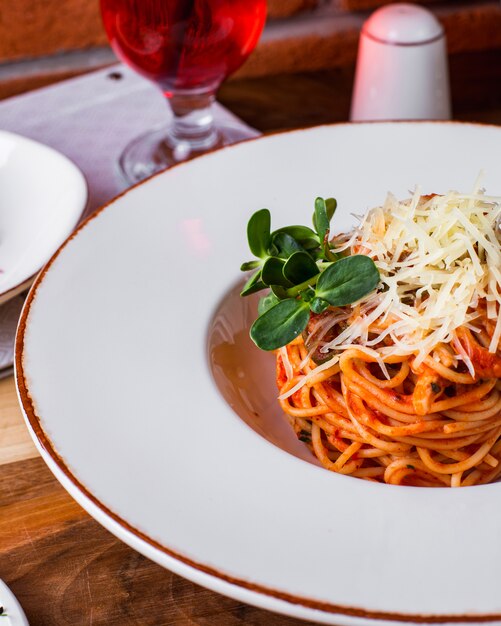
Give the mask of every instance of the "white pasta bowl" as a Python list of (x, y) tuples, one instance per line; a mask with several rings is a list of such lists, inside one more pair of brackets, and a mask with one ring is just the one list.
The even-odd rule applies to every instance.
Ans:
[(77, 224), (87, 202), (87, 188), (85, 180), (79, 169), (66, 157), (45, 145), (12, 133), (0, 130), (0, 304), (13, 297), (28, 287), (35, 275), (72, 231)]
[(60, 250), (32, 288), (20, 322), (16, 350), (16, 380), (27, 423), (45, 461), (73, 497), (104, 526), (134, 548), (172, 571), (217, 591), (264, 608), (328, 624), (357, 625), (448, 621), (501, 623), (501, 536), (501, 484), (453, 490), (386, 486), (338, 475), (318, 467), (289, 431), (277, 408), (272, 355), (261, 354), (244, 338), (252, 318), (252, 303), (241, 304), (234, 292), (241, 279), (238, 267), (248, 256), (245, 229), (250, 213), (265, 206), (271, 209), (274, 226), (309, 222), (315, 196), (335, 196), (339, 204), (333, 230), (346, 230), (353, 222), (353, 215), (382, 202), (388, 190), (403, 197), (418, 183), (427, 193), (470, 189), (482, 168), (489, 194), (501, 194), (501, 128), (448, 123), (380, 123), (328, 126), (271, 136), (218, 151), (160, 174), (120, 196), (83, 225)]

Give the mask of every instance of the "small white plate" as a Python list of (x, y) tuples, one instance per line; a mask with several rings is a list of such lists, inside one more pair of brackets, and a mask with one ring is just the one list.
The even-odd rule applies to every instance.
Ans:
[(501, 622), (501, 483), (453, 490), (388, 486), (339, 475), (314, 465), (285, 425), (277, 405), (272, 355), (260, 353), (246, 338), (253, 312), (230, 292), (241, 279), (240, 263), (249, 259), (245, 227), (252, 212), (264, 206), (271, 208), (274, 227), (310, 221), (315, 196), (336, 196), (339, 203), (333, 231), (343, 231), (353, 223), (352, 215), (382, 202), (389, 189), (402, 198), (419, 182), (424, 193), (471, 189), (480, 169), (486, 168), (485, 186), (491, 194), (501, 194), (501, 128), (449, 123), (381, 123), (331, 126), (271, 136), (232, 146), (171, 169), (125, 193), (87, 221), (57, 254), (32, 288), (21, 317), (16, 346), (16, 378), (22, 407), (41, 454), (58, 479), (87, 511), (125, 542), (162, 565), (198, 583), (260, 607), (338, 626), (364, 626), (409, 621)]
[(69, 159), (51, 148), (29, 139), (4, 131), (0, 131), (0, 304), (13, 297), (28, 287), (34, 276), (76, 226), (87, 202), (87, 186), (82, 173)]
[(29, 626), (28, 621), (21, 606), (14, 595), (3, 581), (0, 579), (0, 605), (3, 609), (4, 614), (0, 616), (0, 622), (1, 626)]

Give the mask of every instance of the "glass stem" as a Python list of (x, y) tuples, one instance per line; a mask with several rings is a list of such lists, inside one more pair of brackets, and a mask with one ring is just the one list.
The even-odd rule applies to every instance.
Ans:
[(167, 142), (174, 153), (178, 153), (178, 160), (183, 160), (194, 152), (204, 151), (216, 146), (219, 140), (219, 135), (215, 127), (212, 106), (215, 99), (215, 93), (211, 91), (202, 93), (189, 93), (176, 92), (167, 97), (173, 114), (173, 120), (168, 131)]

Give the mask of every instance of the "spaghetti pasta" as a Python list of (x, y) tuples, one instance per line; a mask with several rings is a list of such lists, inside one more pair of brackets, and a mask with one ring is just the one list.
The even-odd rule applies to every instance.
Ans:
[(496, 480), (501, 474), (501, 256), (495, 230), (501, 207), (497, 198), (488, 198), (477, 189), (471, 195), (421, 196), (417, 191), (411, 199), (400, 203), (391, 195), (384, 206), (371, 210), (352, 233), (335, 239), (337, 253), (371, 256), (381, 275), (380, 287), (357, 303), (311, 314), (306, 331), (276, 352), (279, 401), (299, 439), (306, 442), (325, 469), (387, 484), (435, 487), (455, 487), (482, 484)]

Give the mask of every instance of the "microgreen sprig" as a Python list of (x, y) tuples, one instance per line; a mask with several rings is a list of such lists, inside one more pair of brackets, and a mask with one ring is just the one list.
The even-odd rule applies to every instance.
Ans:
[(269, 293), (260, 299), (258, 310), (259, 316), (251, 327), (250, 336), (257, 346), (264, 350), (274, 350), (286, 345), (306, 329), (311, 312), (320, 313), (331, 307), (350, 305), (363, 297), (378, 286), (380, 275), (372, 259), (364, 255), (353, 255), (340, 258), (333, 250), (330, 238), (330, 223), (337, 206), (336, 199), (316, 198), (313, 218), (313, 229), (305, 226), (294, 225), (271, 231), (271, 216), (268, 209), (262, 209), (253, 214), (248, 222), (247, 233), (249, 248), (258, 259), (242, 263), (241, 271), (255, 270), (240, 293), (244, 296), (269, 288)]

